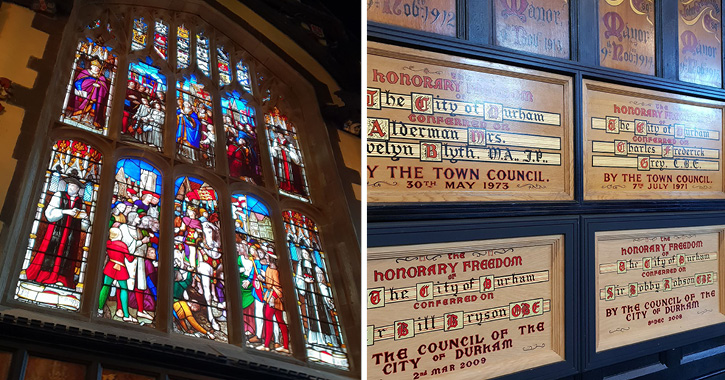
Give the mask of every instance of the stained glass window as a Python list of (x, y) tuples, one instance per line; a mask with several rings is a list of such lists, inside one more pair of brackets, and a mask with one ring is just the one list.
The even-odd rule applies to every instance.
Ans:
[(349, 367), (346, 348), (342, 335), (327, 269), (325, 255), (322, 250), (318, 230), (314, 221), (297, 211), (285, 211), (283, 215), (298, 302), (299, 309), (306, 341), (307, 355), (310, 361), (333, 365), (347, 369)]
[(178, 105), (176, 122), (177, 130), (176, 138), (177, 144), (177, 152), (181, 157), (193, 162), (197, 162), (210, 167), (214, 167), (215, 130), (212, 119), (212, 97), (205, 89), (203, 84), (197, 83), (196, 76), (191, 75), (187, 80), (177, 82), (177, 101)]
[(232, 196), (232, 211), (234, 222), (240, 281), (244, 331), (246, 345), (260, 350), (290, 353), (287, 315), (284, 310), (283, 302), (286, 294), (282, 287), (278, 267), (278, 257), (275, 251), (272, 223), (268, 208), (258, 199), (249, 195), (237, 194)]
[(259, 147), (254, 116), (254, 109), (250, 107), (247, 100), (243, 99), (238, 92), (234, 91), (222, 98), (222, 108), (226, 139), (227, 157), (230, 176), (260, 185), (262, 185), (262, 169), (260, 164)]
[(74, 140), (58, 140), (53, 146), (44, 184), (33, 224), (27, 249), (16, 291), (16, 298), (39, 305), (75, 311), (80, 308), (80, 298), (85, 282), (87, 259), (91, 238), (101, 167), (101, 153), (86, 143)]
[(236, 66), (237, 80), (240, 85), (244, 88), (244, 90), (251, 94), (252, 93), (252, 89), (249, 72), (249, 67), (241, 61), (239, 61)]
[(131, 47), (132, 51), (140, 50), (146, 47), (147, 41), (147, 36), (148, 26), (143, 17), (134, 20), (133, 25), (133, 33)]
[(168, 26), (161, 21), (157, 20), (155, 23), (154, 38), (154, 48), (157, 53), (164, 59), (168, 59), (168, 33), (169, 29)]
[(286, 117), (280, 113), (278, 109), (274, 108), (270, 113), (265, 114), (265, 122), (267, 129), (269, 145), (278, 186), (280, 192), (288, 196), (301, 200), (308, 201), (308, 194), (307, 181), (305, 176), (303, 159), (298, 144), (296, 131), (294, 125), (288, 121)]
[(204, 33), (199, 33), (196, 37), (197, 44), (196, 47), (196, 52), (197, 66), (202, 72), (206, 77), (210, 76), (210, 65), (209, 61), (210, 53), (209, 43), (209, 39), (202, 34)]
[(108, 128), (108, 122), (111, 109), (112, 96), (117, 68), (117, 56), (111, 52), (111, 48), (100, 45), (88, 38), (80, 42), (76, 51), (70, 82), (68, 86), (60, 121), (70, 125), (106, 135)]
[(103, 269), (103, 280), (99, 298), (99, 315), (108, 318), (133, 323), (154, 325), (157, 301), (159, 228), (161, 189), (161, 174), (158, 169), (139, 159), (122, 159), (117, 162), (109, 226), (109, 234), (106, 243), (106, 257)]
[(191, 336), (204, 337), (220, 341), (227, 342), (226, 303), (220, 232), (220, 217), (217, 205), (217, 194), (211, 186), (203, 181), (192, 177), (180, 177), (175, 181), (174, 236), (174, 263), (173, 310), (175, 331)]
[(232, 83), (231, 69), (230, 58), (228, 53), (221, 47), (217, 47), (217, 63), (219, 74), (220, 86), (228, 85)]
[(167, 88), (166, 78), (159, 69), (151, 65), (151, 58), (147, 57), (145, 63), (140, 60), (129, 65), (129, 73), (124, 104), (122, 124), (122, 138), (127, 141), (135, 142), (150, 145), (161, 151), (163, 146), (162, 135), (166, 111), (165, 100)]
[(184, 27), (184, 25), (179, 25), (177, 28), (177, 67), (180, 69), (186, 68), (189, 66), (190, 58), (190, 34), (189, 30)]

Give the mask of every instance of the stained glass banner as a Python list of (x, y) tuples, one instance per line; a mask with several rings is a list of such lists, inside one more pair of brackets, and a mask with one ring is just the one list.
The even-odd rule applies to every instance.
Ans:
[(76, 311), (80, 308), (80, 297), (84, 287), (86, 266), (96, 205), (96, 200), (101, 167), (101, 153), (94, 148), (80, 141), (60, 140), (54, 144), (41, 195), (32, 228), (23, 266), (17, 286), (15, 298), (43, 306)]
[(157, 53), (164, 59), (168, 59), (168, 35), (169, 27), (161, 21), (156, 21), (155, 25), (154, 38), (154, 48)]
[(210, 76), (210, 56), (209, 39), (201, 33), (198, 33), (196, 41), (196, 54), (197, 66), (202, 72), (206, 77)]
[(321, 248), (320, 239), (316, 225), (313, 221), (301, 213), (293, 211), (285, 211), (283, 215), (285, 223), (285, 227), (298, 304), (305, 336), (308, 360), (344, 368), (349, 368), (346, 346), (342, 336), (338, 315), (334, 301), (324, 253)]
[(217, 206), (217, 196), (215, 190), (208, 184), (198, 179), (190, 177), (180, 177), (175, 182), (174, 259), (173, 313), (174, 317), (174, 330), (185, 335), (208, 338), (224, 342), (228, 341), (227, 332), (226, 299), (222, 261), (220, 230), (220, 219)]
[(140, 50), (146, 47), (147, 41), (147, 36), (148, 26), (146, 22), (144, 22), (144, 18), (134, 19), (133, 26), (133, 33), (131, 47), (132, 51)]
[(228, 85), (232, 83), (230, 58), (228, 53), (221, 47), (217, 47), (217, 64), (219, 75), (220, 82), (220, 86)]
[(177, 29), (177, 67), (180, 69), (186, 68), (189, 66), (190, 58), (190, 32), (183, 25), (179, 25)]
[(108, 122), (117, 67), (117, 56), (111, 52), (111, 48), (100, 45), (88, 38), (79, 43), (75, 56), (71, 77), (66, 96), (60, 121), (70, 125), (106, 135), (108, 127)]
[(135, 159), (121, 159), (117, 165), (113, 193), (111, 217), (109, 224), (109, 237), (106, 243), (106, 258), (103, 270), (103, 283), (100, 294), (98, 312), (102, 317), (134, 323), (154, 325), (157, 300), (159, 226), (161, 190), (161, 174), (159, 170), (144, 161)]
[(252, 93), (252, 89), (249, 71), (249, 67), (241, 61), (239, 61), (236, 66), (237, 78), (238, 83), (244, 88), (244, 90), (251, 94)]

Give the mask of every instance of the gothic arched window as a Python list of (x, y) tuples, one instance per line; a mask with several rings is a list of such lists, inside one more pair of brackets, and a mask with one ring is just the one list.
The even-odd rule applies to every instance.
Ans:
[(16, 271), (15, 301), (24, 307), (42, 307), (50, 313), (77, 313), (90, 323), (104, 323), (164, 335), (174, 339), (201, 339), (239, 346), (254, 354), (261, 350), (306, 365), (322, 364), (345, 371), (350, 367), (321, 239), (315, 223), (302, 213), (283, 209), (315, 210), (315, 215), (324, 215), (313, 202), (315, 190), (308, 183), (301, 139), (308, 127), (300, 113), (282, 114), (296, 108), (285, 95), (284, 83), (245, 50), (216, 29), (193, 15), (138, 7), (123, 8), (123, 18), (108, 10), (89, 10), (76, 34), (73, 56), (61, 54), (65, 87), (61, 110), (47, 134), (54, 139), (42, 151), (49, 155), (33, 222)]

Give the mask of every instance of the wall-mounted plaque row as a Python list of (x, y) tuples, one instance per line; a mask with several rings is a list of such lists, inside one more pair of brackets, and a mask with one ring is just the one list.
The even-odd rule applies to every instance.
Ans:
[[(594, 34), (588, 35), (588, 30), (578, 31), (581, 44), (595, 44), (599, 49), (590, 51), (597, 55), (599, 66), (656, 76), (658, 54), (663, 48), (662, 44), (671, 44), (672, 59), (678, 61), (677, 73), (681, 81), (722, 88), (722, 0), (680, 0), (676, 3), (650, 0), (629, 1), (619, 0), (599, 0), (596, 5), (583, 4), (577, 9), (577, 2), (566, 0), (496, 0), (489, 2), (469, 2), (450, 0), (368, 0), (367, 5), (368, 21), (464, 40), (471, 38), (468, 30), (492, 29), (493, 35), (479, 42), (474, 36), (470, 42), (485, 45), (492, 45), (518, 51), (557, 58), (574, 59), (571, 34), (576, 32), (576, 24), (590, 29), (589, 21), (596, 21), (597, 27)], [(677, 28), (676, 34), (658, 28)], [(664, 20), (657, 20), (658, 15), (665, 15)], [(668, 9), (657, 9), (664, 6)]]
[[(367, 170), (368, 202), (543, 201), (566, 201), (574, 199), (574, 146), (581, 146), (573, 140), (572, 78), (504, 65), (369, 42), (367, 78)], [(583, 200), (725, 199), (723, 180), (723, 114), (725, 103), (667, 93), (584, 80), (582, 101), (583, 177)]]

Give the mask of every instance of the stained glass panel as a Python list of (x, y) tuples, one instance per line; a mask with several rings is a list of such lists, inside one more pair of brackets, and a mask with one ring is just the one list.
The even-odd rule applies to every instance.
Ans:
[(285, 211), (283, 215), (298, 302), (306, 343), (308, 359), (313, 362), (328, 364), (347, 369), (349, 365), (346, 350), (346, 346), (343, 339), (329, 279), (325, 256), (321, 246), (320, 239), (316, 225), (313, 221), (301, 213), (293, 211)]
[(231, 84), (232, 79), (231, 74), (231, 67), (229, 54), (225, 51), (224, 51), (223, 47), (217, 47), (217, 62), (220, 82), (220, 86), (228, 85)]
[(53, 146), (51, 156), (29, 239), (28, 246), (17, 286), (15, 298), (38, 305), (74, 311), (79, 310), (80, 298), (84, 286), (87, 258), (91, 238), (101, 166), (101, 153), (94, 148), (80, 141), (68, 140), (59, 140)]
[(111, 319), (133, 323), (154, 325), (157, 297), (159, 227), (161, 183), (161, 174), (159, 170), (144, 161), (136, 159), (120, 159), (116, 167), (115, 180), (109, 225), (109, 237), (106, 243), (106, 258), (103, 270), (103, 284), (101, 288), (99, 300), (99, 315)]
[(157, 53), (164, 59), (168, 59), (168, 35), (169, 27), (161, 21), (157, 20), (155, 23), (154, 38), (154, 48)]
[(209, 61), (210, 53), (209, 43), (209, 39), (202, 34), (204, 33), (200, 33), (196, 35), (197, 41), (196, 50), (197, 66), (202, 72), (206, 77), (210, 76), (210, 65)]
[(249, 195), (237, 194), (232, 196), (232, 211), (234, 218), (240, 280), (244, 329), (246, 345), (260, 350), (290, 353), (287, 315), (284, 310), (283, 303), (285, 293), (282, 288), (278, 268), (278, 260), (275, 250), (272, 224), (268, 208), (256, 198)]
[(265, 114), (265, 122), (267, 129), (269, 146), (278, 185), (280, 193), (301, 200), (308, 201), (308, 192), (307, 181), (305, 176), (303, 159), (299, 147), (297, 137), (296, 130), (293, 124), (289, 122), (285, 116), (280, 114), (278, 109), (274, 108), (272, 112)]
[(106, 135), (108, 127), (108, 120), (111, 110), (111, 104), (117, 66), (117, 56), (111, 52), (111, 48), (102, 46), (89, 39), (85, 39), (80, 42), (77, 49), (61, 117), (60, 121), (70, 125)]
[(254, 110), (238, 92), (234, 91), (222, 98), (222, 108), (226, 139), (227, 156), (230, 176), (241, 179), (259, 185), (263, 185), (259, 151), (259, 147), (254, 116)]
[(133, 23), (133, 31), (131, 47), (132, 51), (140, 50), (146, 47), (147, 41), (147, 36), (148, 26), (143, 17), (135, 19)]
[(161, 151), (163, 147), (162, 134), (165, 118), (165, 99), (167, 88), (166, 78), (159, 69), (151, 65), (151, 60), (148, 56), (145, 63), (140, 61), (129, 64), (129, 73), (124, 105), (122, 124), (122, 140), (150, 145)]
[(215, 130), (212, 119), (212, 97), (205, 89), (203, 84), (197, 83), (196, 76), (191, 75), (187, 80), (177, 82), (177, 100), (178, 104), (176, 125), (177, 129), (176, 139), (177, 143), (177, 152), (182, 158), (211, 167), (214, 165)]
[(241, 61), (239, 61), (236, 66), (237, 80), (240, 85), (244, 88), (244, 90), (251, 94), (252, 93), (252, 89), (249, 71), (249, 67)]
[(190, 58), (190, 34), (189, 30), (184, 27), (184, 25), (177, 26), (177, 67), (180, 69), (186, 68), (189, 66)]
[(224, 342), (228, 341), (227, 332), (226, 303), (220, 232), (220, 219), (217, 204), (217, 194), (211, 186), (203, 181), (192, 177), (180, 177), (175, 182), (174, 257), (174, 282), (173, 291), (174, 299), (173, 310), (175, 331), (191, 336), (204, 337)]

